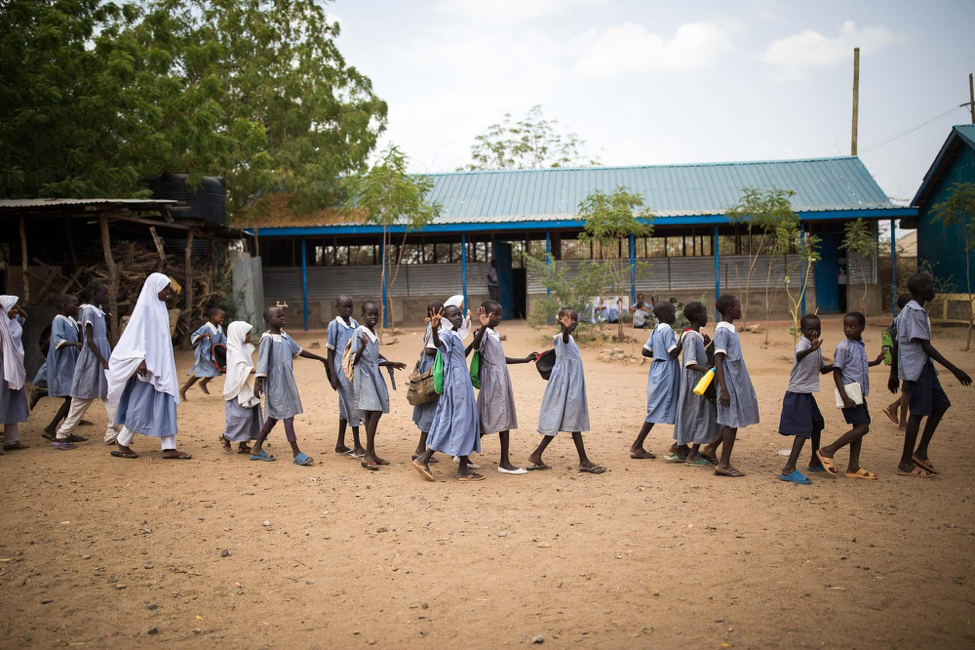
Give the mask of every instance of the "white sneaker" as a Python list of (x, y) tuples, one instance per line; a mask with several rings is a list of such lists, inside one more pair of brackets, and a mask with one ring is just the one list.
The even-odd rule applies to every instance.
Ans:
[[(476, 464), (468, 459), (468, 468), (476, 470), (481, 468), (481, 466)], [(453, 459), (454, 463), (459, 465), (460, 461), (460, 457), (454, 455)]]
[(502, 467), (498, 466), (497, 469), (498, 472), (504, 474), (515, 475), (528, 474), (527, 470), (523, 468), (517, 468), (513, 470), (508, 470)]

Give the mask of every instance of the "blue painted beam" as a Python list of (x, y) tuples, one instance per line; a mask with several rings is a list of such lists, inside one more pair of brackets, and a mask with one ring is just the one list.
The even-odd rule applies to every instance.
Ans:
[(635, 304), (636, 294), (636, 265), (635, 236), (630, 233), (629, 238), (630, 270), (631, 274), (630, 299), (630, 305)]
[(715, 322), (719, 321), (720, 317), (717, 311), (716, 303), (721, 294), (720, 275), (720, 258), (719, 241), (718, 226), (715, 224), (713, 231), (713, 242), (712, 247), (715, 267)]
[(385, 238), (384, 236), (381, 247), (381, 263), (382, 269), (381, 273), (382, 287), (383, 324), (384, 329), (388, 327), (388, 302), (386, 278), (386, 273), (387, 259)]
[(896, 220), (891, 218), (890, 223), (891, 251), (891, 268), (892, 296), (892, 316), (897, 317), (897, 280), (896, 265), (897, 261), (896, 256)]
[[(551, 262), (551, 234), (550, 230), (546, 230), (546, 266), (549, 266)], [(546, 289), (547, 298), (551, 298), (551, 290), (548, 286)], [(552, 319), (550, 315), (547, 320), (548, 324), (551, 325), (552, 323)]]
[[(801, 263), (801, 274), (800, 281), (803, 292), (801, 297), (800, 312), (800, 317), (806, 314), (805, 286), (806, 274), (806, 264)], [(800, 222), (800, 238), (801, 246), (805, 247), (805, 225)]]
[(466, 234), (462, 234), (461, 244), (462, 248), (461, 255), (461, 265), (463, 288), (463, 297), (465, 309), (470, 311), (470, 306), (468, 302), (467, 293), (466, 255), (466, 250), (467, 238)]
[(309, 317), (307, 277), (307, 250), (306, 241), (303, 237), (300, 241), (302, 250), (301, 261), (302, 285), (303, 313), (303, 327), (305, 331), (309, 331)]

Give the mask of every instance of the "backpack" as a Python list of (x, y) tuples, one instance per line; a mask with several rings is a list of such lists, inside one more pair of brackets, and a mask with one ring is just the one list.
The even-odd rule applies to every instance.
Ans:
[(350, 382), (354, 380), (354, 359), (355, 355), (351, 352), (353, 337), (348, 340), (342, 355), (342, 368), (347, 378)]
[[(434, 363), (426, 372), (420, 373), (418, 369), (422, 356), (425, 352), (429, 337), (424, 337), (420, 355), (408, 380), (407, 402), (414, 406), (432, 402), (436, 400), (442, 390), (442, 358), (438, 349)], [(434, 369), (439, 360), (441, 371), (441, 391), (435, 389)]]

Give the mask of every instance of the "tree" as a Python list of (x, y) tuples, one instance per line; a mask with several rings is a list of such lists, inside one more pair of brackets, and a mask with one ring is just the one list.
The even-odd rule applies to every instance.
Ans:
[[(799, 219), (792, 209), (790, 198), (796, 194), (791, 190), (774, 189), (763, 191), (753, 188), (742, 188), (740, 202), (726, 211), (726, 215), (731, 223), (746, 225), (749, 244), (748, 251), (749, 263), (742, 303), (742, 316), (743, 326), (747, 326), (747, 312), (751, 287), (758, 260), (763, 253), (767, 255), (774, 254), (777, 247), (777, 229), (785, 222)], [(769, 260), (766, 284), (766, 317), (770, 313), (769, 296), (773, 261)], [(756, 246), (753, 237), (753, 231), (758, 231), (758, 241)]]
[[(536, 300), (527, 320), (532, 327), (539, 328), (549, 325), (561, 307), (570, 307), (582, 317), (590, 312), (593, 297), (601, 294), (606, 282), (606, 272), (598, 265), (589, 260), (581, 263), (574, 274), (569, 274), (566, 267), (557, 263), (553, 255), (549, 254), (541, 259), (528, 255), (523, 258), (527, 267), (540, 285), (547, 288), (549, 294)], [(591, 323), (580, 320), (579, 329), (584, 332), (591, 327)]]
[(471, 148), (472, 162), (456, 171), (474, 170), (549, 168), (569, 166), (596, 166), (600, 164), (597, 156), (592, 158), (581, 152), (586, 142), (573, 132), (563, 134), (556, 131), (557, 120), (544, 119), (542, 105), (534, 105), (520, 121), (514, 122), (511, 113), (505, 113), (501, 122), (489, 126), (485, 133), (477, 136)]
[[(949, 197), (945, 201), (935, 204), (931, 209), (932, 223), (941, 222), (945, 228), (956, 225), (960, 225), (962, 230), (964, 251), (969, 258), (975, 250), (975, 183), (970, 182), (952, 184)], [(975, 291), (972, 284), (971, 271), (972, 259), (965, 259), (966, 285), (969, 306), (968, 331), (965, 350), (969, 350), (971, 346), (973, 323), (975, 323), (975, 311), (972, 306), (975, 301)]]
[(877, 245), (866, 221), (861, 218), (844, 223), (844, 239), (839, 248), (847, 251), (848, 258), (852, 255), (856, 256), (863, 284), (863, 293), (861, 297), (861, 312), (867, 315), (866, 302), (868, 290), (868, 276), (864, 267), (864, 258), (871, 258), (877, 252)]
[[(344, 179), (342, 185), (347, 197), (342, 209), (348, 214), (361, 215), (366, 222), (381, 226), (383, 250), (380, 292), (384, 287), (390, 292), (397, 279), (407, 236), (411, 231), (421, 229), (432, 222), (442, 211), (442, 204), (428, 202), (426, 196), (432, 188), (433, 182), (429, 177), (411, 175), (407, 172), (408, 158), (397, 146), (391, 144), (382, 152), (380, 160), (367, 171)], [(393, 226), (405, 226), (397, 255), (391, 245), (392, 239), (389, 230)], [(391, 328), (395, 326), (394, 313), (391, 300), (389, 306)], [(387, 283), (388, 268), (395, 259), (395, 265), (391, 280)], [(383, 322), (385, 327), (387, 315), (383, 312)]]

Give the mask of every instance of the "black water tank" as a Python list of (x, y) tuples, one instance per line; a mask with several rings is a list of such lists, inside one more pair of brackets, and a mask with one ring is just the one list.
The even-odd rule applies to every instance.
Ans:
[(226, 225), (226, 191), (224, 179), (220, 177), (203, 177), (195, 192), (187, 190), (187, 173), (166, 173), (147, 181), (155, 199), (166, 200), (176, 200), (180, 202), (178, 207), (184, 209), (173, 209), (174, 217), (191, 217), (205, 219), (222, 226)]

